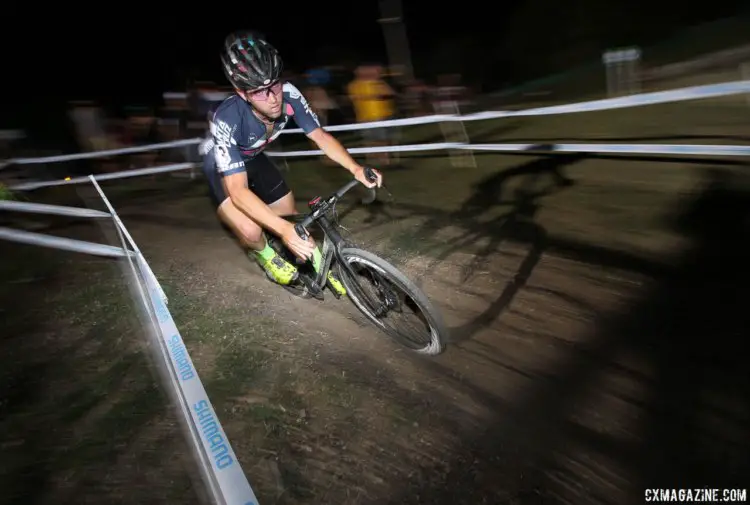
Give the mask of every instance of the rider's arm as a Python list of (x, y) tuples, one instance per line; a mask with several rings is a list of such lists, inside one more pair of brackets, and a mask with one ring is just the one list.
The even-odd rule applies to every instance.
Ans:
[(270, 231), (278, 236), (282, 235), (289, 222), (280, 217), (254, 193), (248, 187), (247, 173), (243, 171), (223, 177), (222, 180), (226, 191), (233, 204), (249, 217), (258, 223), (261, 227)]
[(314, 143), (331, 159), (345, 168), (353, 174), (363, 169), (360, 164), (356, 162), (338, 140), (328, 133), (321, 127), (317, 117), (310, 108), (304, 96), (290, 83), (284, 83), (284, 89), (294, 113), (293, 115), (295, 122)]
[(332, 135), (321, 128), (318, 128), (307, 134), (307, 135), (329, 158), (348, 170), (353, 174), (358, 170), (362, 170), (362, 166), (354, 160), (344, 146)]

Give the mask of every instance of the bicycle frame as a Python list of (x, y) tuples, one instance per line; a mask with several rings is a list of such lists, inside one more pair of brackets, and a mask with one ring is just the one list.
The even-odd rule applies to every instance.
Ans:
[[(313, 223), (317, 224), (324, 234), (323, 245), (321, 251), (321, 266), (311, 285), (307, 286), (314, 296), (320, 294), (326, 282), (331, 263), (334, 257), (353, 279), (355, 274), (348, 263), (341, 255), (342, 245), (345, 241), (327, 215), (341, 197), (354, 187), (360, 184), (356, 179), (348, 183), (326, 199), (322, 201), (321, 197), (316, 197), (307, 204), (312, 211), (305, 215), (290, 216), (296, 222), (295, 229), (301, 238), (305, 238), (309, 236), (306, 229)], [(376, 175), (365, 168), (367, 178), (374, 180)], [(370, 303), (369, 295), (365, 293)]]
[[(321, 251), (321, 265), (314, 279), (312, 285), (306, 285), (314, 295), (320, 294), (326, 282), (328, 273), (332, 264), (334, 257), (339, 261), (342, 261), (339, 251), (344, 241), (335, 226), (326, 215), (322, 215), (314, 221), (323, 232), (324, 236)], [(300, 216), (293, 216), (295, 222), (307, 216), (302, 215)]]

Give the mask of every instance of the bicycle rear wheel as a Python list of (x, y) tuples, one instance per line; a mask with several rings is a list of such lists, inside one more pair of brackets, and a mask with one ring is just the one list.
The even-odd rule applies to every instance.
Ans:
[[(349, 247), (341, 249), (341, 255), (357, 277), (353, 278), (348, 270), (340, 264), (336, 264), (339, 277), (346, 287), (348, 296), (359, 310), (375, 325), (398, 342), (411, 350), (420, 354), (434, 356), (444, 352), (449, 338), (449, 334), (441, 314), (422, 291), (393, 265), (376, 255), (358, 248)], [(420, 322), (413, 332), (390, 327), (388, 323), (396, 319), (396, 315), (404, 314), (408, 311), (414, 313)], [(376, 290), (367, 289), (366, 284), (373, 284)], [(410, 338), (413, 334), (417, 339)]]

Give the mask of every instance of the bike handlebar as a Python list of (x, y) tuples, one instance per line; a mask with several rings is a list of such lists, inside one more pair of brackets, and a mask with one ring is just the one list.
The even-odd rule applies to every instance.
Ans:
[[(319, 217), (323, 212), (319, 209), (318, 209), (307, 215), (301, 222), (295, 224), (295, 230), (300, 238), (307, 239), (308, 235), (306, 229), (309, 225)], [(335, 192), (333, 196), (328, 201), (329, 204), (341, 198), (350, 190), (361, 183), (356, 179), (354, 179)], [(377, 176), (374, 170), (365, 166), (364, 171), (365, 177), (369, 182), (373, 182), (377, 181)]]

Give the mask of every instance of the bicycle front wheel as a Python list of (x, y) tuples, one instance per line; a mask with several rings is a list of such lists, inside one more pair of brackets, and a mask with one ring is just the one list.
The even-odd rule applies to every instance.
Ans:
[[(346, 287), (348, 296), (359, 310), (375, 325), (401, 344), (418, 353), (433, 356), (444, 352), (448, 339), (448, 332), (440, 312), (420, 289), (392, 264), (369, 252), (356, 248), (341, 249), (341, 256), (346, 262), (349, 268), (345, 268), (340, 263), (336, 265), (339, 277)], [(400, 327), (391, 323), (398, 323), (401, 319), (411, 315), (415, 316), (416, 324)]]

